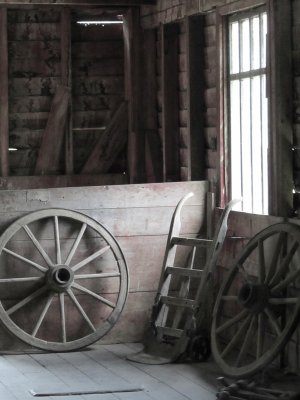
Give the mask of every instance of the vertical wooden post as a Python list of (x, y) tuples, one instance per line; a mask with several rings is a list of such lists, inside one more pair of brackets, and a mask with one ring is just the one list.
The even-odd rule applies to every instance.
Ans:
[(162, 119), (163, 135), (163, 175), (164, 181), (176, 181), (180, 180), (179, 151), (179, 105), (178, 82), (179, 78), (178, 71), (178, 53), (179, 43), (178, 44), (179, 27), (176, 23), (163, 25), (161, 42), (162, 46), (162, 103), (163, 115)]
[(293, 114), (292, 65), (292, 14), (290, 1), (274, 0), (269, 1), (269, 22), (270, 70), (270, 91), (269, 95), (270, 117), (271, 158), (270, 168), (271, 184), (270, 212), (272, 215), (287, 216), (291, 216), (293, 205), (293, 171), (292, 156), (293, 134)]
[(187, 61), (188, 83), (187, 93), (188, 103), (188, 149), (189, 153), (188, 164), (188, 180), (205, 180), (205, 155), (204, 120), (204, 72), (204, 16), (186, 17), (187, 39), (186, 47), (187, 49)]
[(4, 7), (0, 9), (0, 167), (1, 171), (0, 172), (1, 176), (8, 176), (9, 172), (8, 147), (9, 147), (9, 129), (8, 106), (8, 55), (7, 32), (7, 9)]
[(73, 157), (73, 143), (72, 120), (72, 80), (71, 57), (71, 19), (70, 8), (64, 7), (61, 12), (61, 81), (63, 86), (70, 88), (70, 92), (71, 94), (69, 104), (65, 130), (65, 174), (71, 174), (74, 172)]
[(143, 113), (143, 127), (145, 132), (146, 148), (146, 170), (147, 182), (160, 182), (162, 179), (162, 156), (161, 141), (158, 132), (157, 109), (157, 91), (156, 68), (156, 32), (154, 28), (150, 30), (145, 30), (143, 37), (143, 79), (142, 83), (143, 93), (148, 94), (142, 97)]
[(125, 56), (125, 97), (128, 102), (128, 162), (129, 182), (134, 183), (145, 182), (145, 139), (144, 132), (141, 128), (141, 53), (141, 36), (142, 34), (140, 26), (139, 9), (133, 7), (125, 14), (123, 27)]

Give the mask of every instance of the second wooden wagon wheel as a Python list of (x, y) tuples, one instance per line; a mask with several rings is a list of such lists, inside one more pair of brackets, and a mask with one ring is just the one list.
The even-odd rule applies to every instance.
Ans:
[(212, 351), (216, 361), (226, 374), (235, 377), (245, 377), (255, 374), (274, 359), (289, 339), (299, 321), (300, 305), (300, 299), (297, 289), (300, 283), (300, 227), (294, 224), (284, 223), (279, 223), (266, 228), (252, 238), (233, 265), (224, 281), (218, 294), (214, 310), (211, 337)]
[(0, 319), (7, 329), (23, 341), (35, 347), (50, 351), (68, 351), (78, 349), (93, 343), (105, 335), (115, 324), (123, 308), (128, 293), (128, 271), (122, 251), (115, 239), (107, 229), (93, 219), (81, 213), (63, 209), (46, 209), (29, 214), (15, 221), (2, 235), (0, 240)]

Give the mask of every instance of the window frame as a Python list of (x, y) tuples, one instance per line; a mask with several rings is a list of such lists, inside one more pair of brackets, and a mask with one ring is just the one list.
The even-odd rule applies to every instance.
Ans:
[(228, 73), (227, 68), (227, 58), (229, 53), (227, 37), (228, 17), (235, 13), (241, 13), (262, 6), (266, 7), (268, 19), (267, 87), (269, 115), (269, 158), (268, 162), (269, 188), (269, 215), (280, 216), (293, 216), (293, 186), (292, 143), (293, 139), (292, 122), (292, 63), (291, 58), (292, 54), (291, 37), (291, 3), (278, 0), (253, 0), (249, 1), (241, 0), (234, 3), (222, 6), (217, 9), (217, 37), (219, 81), (219, 122), (220, 132), (218, 149), (220, 162), (219, 171), (219, 203), (222, 208), (230, 199), (229, 182), (230, 178), (229, 161), (230, 150), (228, 140), (228, 91), (226, 85)]

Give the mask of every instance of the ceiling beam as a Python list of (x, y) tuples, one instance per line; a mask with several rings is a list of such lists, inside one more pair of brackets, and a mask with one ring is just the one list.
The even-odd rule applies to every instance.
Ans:
[(89, 6), (93, 5), (106, 6), (137, 6), (145, 4), (152, 5), (156, 4), (156, 0), (84, 0), (30, 0), (26, 1), (22, 0), (0, 0), (0, 5), (58, 5), (62, 5)]

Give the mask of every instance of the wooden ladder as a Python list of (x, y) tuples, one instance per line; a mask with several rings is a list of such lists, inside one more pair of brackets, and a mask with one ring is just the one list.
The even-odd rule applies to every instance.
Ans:
[[(145, 347), (143, 352), (130, 357), (131, 361), (156, 364), (174, 361), (185, 351), (191, 336), (191, 331), (196, 330), (196, 325), (203, 324), (200, 316), (206, 308), (204, 302), (208, 299), (210, 287), (208, 283), (214, 271), (219, 254), (227, 232), (227, 222), (230, 210), (238, 201), (234, 200), (229, 203), (224, 210), (217, 224), (214, 235), (212, 235), (212, 219), (214, 207), (214, 193), (207, 193), (207, 238), (180, 237), (181, 223), (181, 210), (188, 199), (194, 195), (188, 192), (179, 202), (173, 214), (170, 226), (159, 284), (152, 311), (150, 329), (145, 338)], [(179, 246), (186, 246), (190, 248), (189, 259), (186, 266), (178, 267), (174, 265), (177, 251)], [(197, 249), (206, 247), (206, 260), (203, 267), (199, 268), (197, 256)], [(172, 281), (175, 277), (179, 282), (178, 289), (174, 292), (172, 286)], [(196, 290), (192, 290), (196, 285)]]

